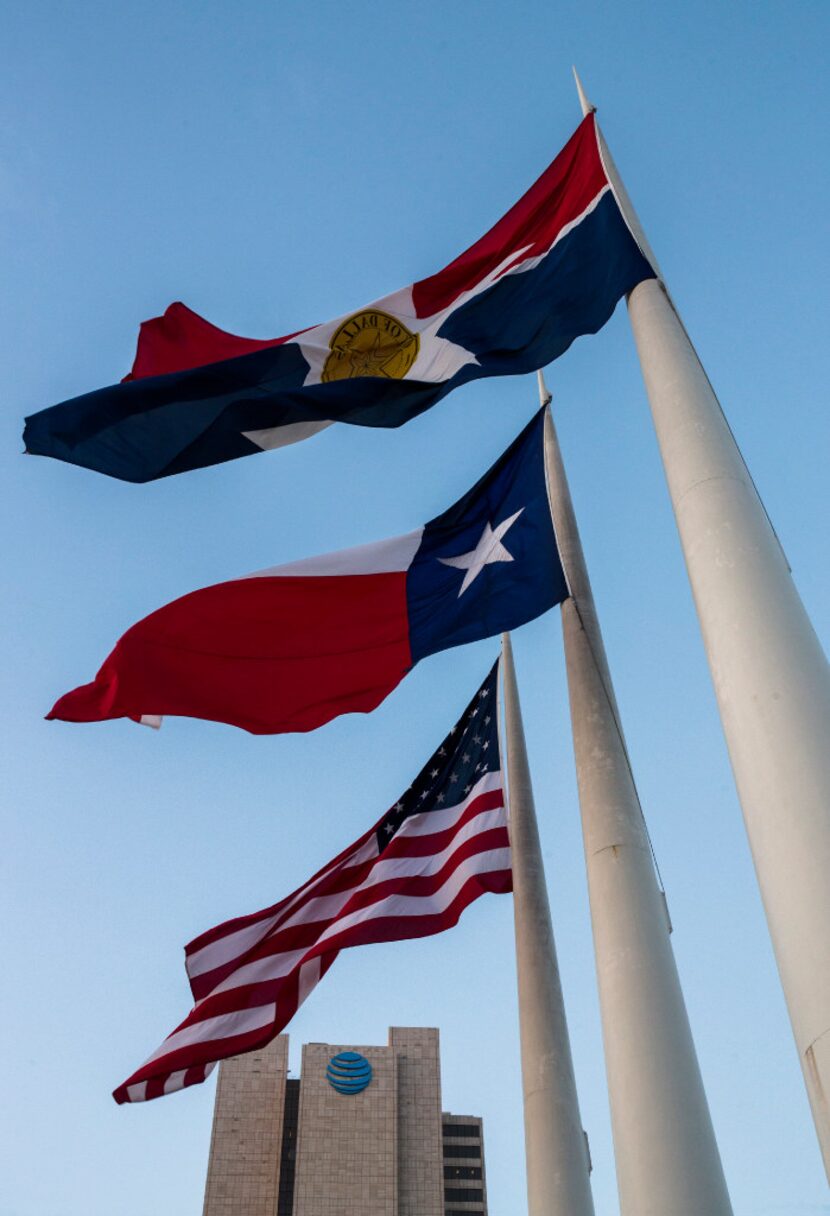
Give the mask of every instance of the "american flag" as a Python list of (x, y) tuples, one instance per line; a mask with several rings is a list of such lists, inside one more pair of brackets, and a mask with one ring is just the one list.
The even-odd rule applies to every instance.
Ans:
[(456, 724), (404, 794), (373, 827), (287, 898), (257, 913), (226, 922), (202, 934), (186, 947), (186, 968), (195, 1004), (189, 1015), (113, 1094), (118, 1103), (146, 1101), (204, 1081), (219, 1060), (262, 1047), (280, 1032), (345, 947), (432, 935), (454, 926), (467, 905), (486, 892), (505, 893), (513, 888), (497, 718), (498, 661)]

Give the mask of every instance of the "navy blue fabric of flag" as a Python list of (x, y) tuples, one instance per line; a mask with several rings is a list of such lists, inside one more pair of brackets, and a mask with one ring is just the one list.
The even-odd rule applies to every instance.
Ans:
[(421, 543), (406, 576), (410, 644), (413, 664), (430, 654), (521, 626), (567, 598), (569, 593), (551, 517), (544, 464), (544, 408), (538, 412), (489, 471), (457, 503), (425, 526)]
[(24, 436), (26, 451), (59, 459), (129, 481), (144, 482), (283, 446), (310, 437), (335, 422), (374, 427), (398, 427), (428, 409), (454, 389), (477, 378), (531, 372), (561, 356), (578, 336), (595, 333), (608, 321), (618, 301), (654, 271), (627, 224), (603, 165), (594, 116), (589, 115), (541, 177), (490, 231), (440, 272), (332, 321), (274, 339), (254, 340), (224, 332), (178, 301), (141, 327), (135, 363), (126, 381), (46, 408), (28, 418)]

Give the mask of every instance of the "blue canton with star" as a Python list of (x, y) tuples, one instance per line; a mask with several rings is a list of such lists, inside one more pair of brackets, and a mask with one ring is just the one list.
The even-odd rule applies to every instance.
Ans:
[(382, 818), (376, 829), (378, 848), (381, 853), (408, 816), (436, 811), (462, 803), (485, 772), (499, 771), (501, 766), (498, 729), (497, 688), (499, 664), (498, 660), (456, 724), (407, 790)]
[(425, 526), (420, 546), (407, 574), (407, 600), (412, 663), (444, 649), (515, 629), (569, 596), (549, 509), (544, 462), (544, 410), (540, 410), (483, 478), (455, 505)]

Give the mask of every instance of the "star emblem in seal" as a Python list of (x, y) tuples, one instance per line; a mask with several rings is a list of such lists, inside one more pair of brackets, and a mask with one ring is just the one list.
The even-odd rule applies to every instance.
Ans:
[(330, 350), (321, 375), (322, 383), (366, 376), (400, 379), (405, 377), (417, 357), (420, 345), (419, 335), (409, 330), (398, 319), (378, 309), (367, 309), (353, 315), (340, 325), (331, 338)]

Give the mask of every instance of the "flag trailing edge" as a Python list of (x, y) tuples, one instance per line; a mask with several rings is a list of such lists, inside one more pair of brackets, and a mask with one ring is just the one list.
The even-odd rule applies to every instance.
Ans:
[(284, 1028), (344, 947), (433, 935), (455, 925), (466, 907), (484, 893), (508, 893), (512, 888), (512, 870), (498, 732), (498, 660), (462, 715), (409, 788), (373, 827), (284, 900), (250, 916), (237, 918), (205, 932), (185, 947), (185, 963), (195, 1007), (139, 1069), (113, 1092), (117, 1103), (146, 1101), (204, 1081), (219, 1060), (262, 1047)]
[(544, 453), (544, 410), (539, 411), (478, 483), (452, 507), (420, 529), (397, 538), (288, 564), (192, 592), (150, 614), (124, 633), (92, 682), (65, 694), (47, 717), (82, 723), (125, 717), (155, 725), (163, 715), (181, 715), (228, 723), (257, 734), (312, 730), (346, 712), (371, 712), (420, 659), (445, 649), (517, 628), (569, 596), (548, 500)]
[(564, 353), (577, 336), (597, 332), (609, 318), (620, 298), (655, 272), (626, 223), (603, 164), (594, 114), (588, 115), (543, 175), (488, 233), (438, 273), (335, 320), (271, 340), (242, 339), (218, 329), (180, 303), (142, 325), (133, 370), (125, 381), (42, 410), (27, 419), (24, 437), (27, 452), (50, 456), (132, 482), (142, 482), (282, 446), (309, 436), (335, 421), (378, 427), (397, 427), (426, 410), (457, 386), (481, 377), (534, 371)]

